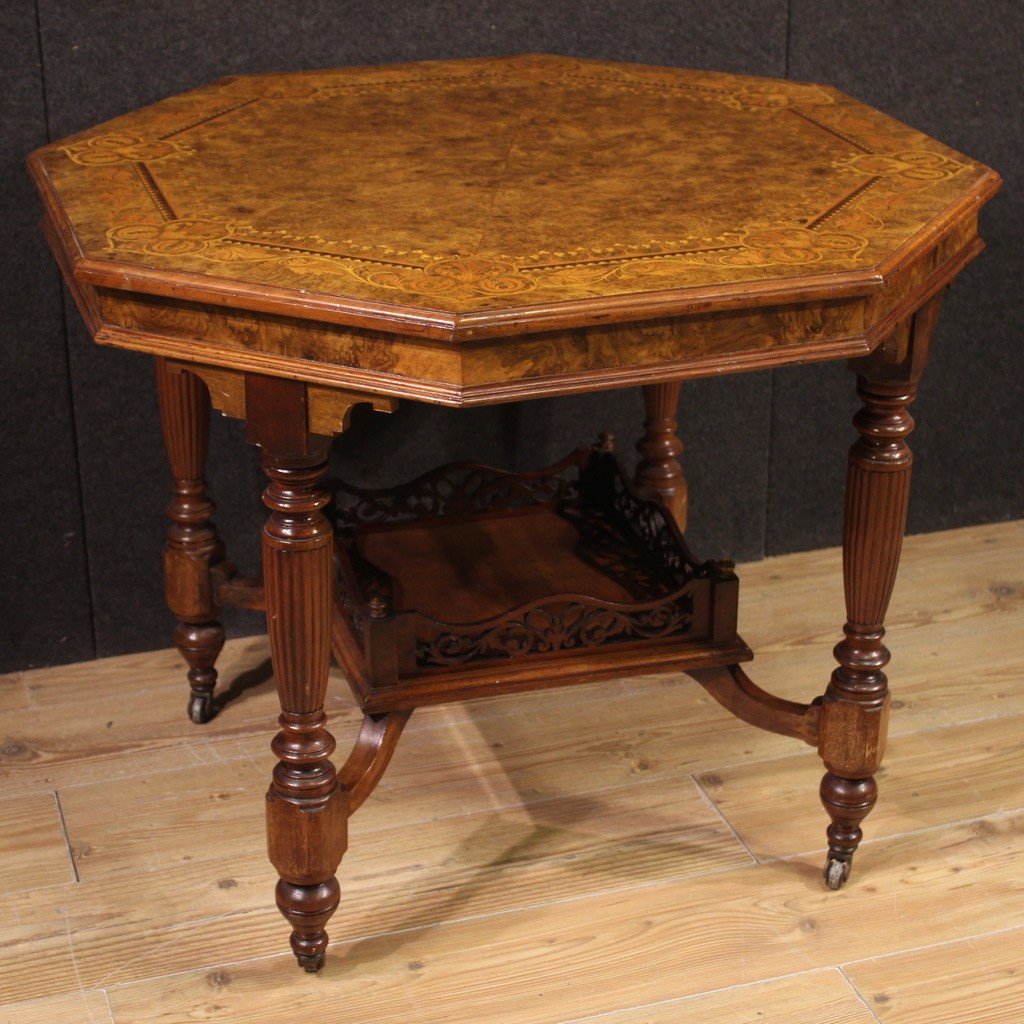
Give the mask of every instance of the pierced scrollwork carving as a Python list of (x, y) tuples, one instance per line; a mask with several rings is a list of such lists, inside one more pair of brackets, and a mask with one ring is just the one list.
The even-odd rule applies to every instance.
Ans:
[(397, 488), (385, 490), (362, 489), (341, 483), (337, 484), (335, 516), (339, 527), (349, 528), (455, 515), (463, 515), (561, 501), (570, 496), (576, 484), (563, 476), (565, 471), (583, 462), (583, 455), (575, 453), (549, 469), (530, 474), (518, 474), (470, 463), (459, 463), (439, 468)]
[[(711, 634), (715, 582), (732, 577), (726, 566), (694, 560), (674, 519), (660, 503), (639, 496), (614, 453), (599, 447), (578, 450), (548, 469), (519, 474), (468, 463), (445, 466), (392, 490), (366, 490), (338, 483), (334, 513), (338, 527), (338, 556), (342, 588), (354, 591), (340, 600), (340, 611), (357, 637), (367, 644), (377, 632), (371, 609), (373, 598), (398, 596), (399, 608), (390, 599), (385, 602), (401, 622), (396, 634), (407, 674), (470, 667), (475, 664), (585, 651), (626, 643), (706, 641)], [(456, 620), (401, 604), (402, 585), (371, 563), (361, 551), (359, 535), (402, 524), (415, 524), (414, 530), (430, 529), (426, 520), (454, 517), (481, 518), (542, 503), (573, 527), (577, 535), (572, 556), (596, 570), (616, 587), (618, 596), (599, 590), (534, 593), (529, 599), (476, 621)]]
[(706, 576), (712, 573), (713, 563), (698, 563), (691, 554), (684, 539), (671, 517), (660, 503), (641, 497), (630, 483), (615, 456), (601, 456), (595, 458), (586, 472), (594, 481), (590, 489), (599, 508), (604, 505), (603, 511), (608, 518), (633, 535), (649, 562), (662, 570), (673, 585), (678, 586), (695, 576)]
[(354, 581), (354, 577), (342, 560), (335, 558), (335, 569), (340, 585), (336, 587), (336, 604), (356, 637), (362, 640), (364, 633), (363, 619), (364, 609), (354, 596), (358, 586)]
[(639, 549), (627, 524), (615, 518), (583, 514), (573, 509), (565, 509), (562, 514), (578, 531), (581, 540), (575, 552), (579, 558), (612, 577), (636, 596), (669, 593), (683, 581), (674, 574), (669, 574), (643, 550)]
[(689, 569), (669, 523), (667, 515), (660, 506), (652, 502), (639, 499), (626, 487), (620, 478), (616, 477), (613, 494), (613, 508), (629, 525), (649, 553), (667, 570), (677, 577), (687, 574)]
[(434, 626), (447, 626), (446, 630), (417, 642), (417, 663), (426, 666), (452, 666), (480, 658), (515, 657), (594, 647), (622, 641), (659, 639), (684, 635), (692, 629), (692, 596), (686, 593), (676, 593), (671, 599), (646, 606), (629, 606), (598, 602), (580, 595), (570, 598), (554, 598), (521, 608), (487, 622), (455, 628), (447, 624), (431, 622)]

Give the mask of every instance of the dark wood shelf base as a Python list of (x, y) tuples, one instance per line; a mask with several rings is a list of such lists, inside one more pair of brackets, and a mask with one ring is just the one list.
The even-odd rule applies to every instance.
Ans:
[(641, 498), (605, 440), (595, 448), (578, 450), (547, 470), (517, 474), (466, 462), (441, 468), (397, 488), (373, 491), (338, 485), (335, 554), (338, 578), (332, 627), (332, 647), (364, 712), (378, 714), (455, 700), (583, 682), (633, 672), (680, 671), (729, 665), (753, 657), (735, 631), (738, 583), (730, 562), (694, 560), (671, 511), (660, 500)]

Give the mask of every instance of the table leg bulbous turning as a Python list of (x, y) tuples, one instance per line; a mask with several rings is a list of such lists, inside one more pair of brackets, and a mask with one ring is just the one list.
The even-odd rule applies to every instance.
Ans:
[(675, 381), (643, 386), (643, 394), (645, 409), (644, 434), (635, 445), (641, 457), (636, 470), (635, 485), (642, 496), (660, 501), (672, 515), (680, 530), (685, 530), (687, 514), (687, 483), (677, 456), (683, 453), (683, 445), (677, 434), (677, 408), (682, 382)]
[(213, 697), (218, 675), (214, 665), (225, 643), (225, 631), (219, 620), (203, 623), (178, 622), (172, 635), (176, 646), (188, 666), (187, 678), (190, 690), (187, 708), (188, 717), (194, 724), (203, 724), (211, 720), (215, 714)]
[(823, 778), (820, 789), (821, 800), (831, 819), (827, 832), (829, 851), (824, 871), (824, 876), (829, 887), (835, 890), (841, 888), (849, 878), (853, 856), (863, 837), (860, 824), (875, 805), (878, 793), (877, 784), (873, 777), (855, 780), (847, 779), (827, 772)]
[(271, 745), (278, 760), (267, 795), (268, 853), (281, 878), (276, 891), (277, 904), (292, 928), (291, 946), (301, 967), (312, 973), (322, 966), (328, 940), (325, 925), (339, 904), (339, 886), (334, 876), (346, 847), (347, 800), (330, 757), (336, 742), (327, 730), (324, 710), (330, 655), (330, 611), (332, 591), (332, 530), (321, 510), (329, 499), (320, 487), (326, 470), (325, 449), (305, 459), (279, 458), (264, 450), (263, 465), (270, 482), (263, 496), (270, 513), (263, 534), (264, 586), (271, 651), (282, 712), (279, 720), (281, 728)]
[(192, 722), (204, 723), (214, 716), (213, 696), (217, 675), (214, 665), (225, 641), (210, 577), (210, 567), (225, 558), (224, 549), (212, 521), (215, 506), (206, 493), (205, 471), (209, 428), (209, 395), (205, 384), (193, 374), (170, 369), (164, 359), (156, 359), (157, 383), (164, 437), (172, 478), (172, 497), (165, 510), (170, 522), (164, 554), (165, 585), (168, 606), (179, 621), (174, 632), (174, 642), (187, 664), (190, 689), (187, 711)]
[(829, 849), (824, 875), (830, 888), (839, 889), (849, 877), (853, 856), (862, 838), (861, 823), (878, 799), (874, 775), (884, 754), (890, 699), (885, 668), (890, 656), (885, 644), (883, 623), (896, 576), (906, 519), (912, 458), (906, 439), (914, 425), (907, 408), (916, 393), (913, 383), (872, 381), (863, 376), (858, 378), (858, 393), (865, 405), (853, 420), (860, 434), (849, 453), (843, 551), (847, 620), (844, 637), (834, 650), (837, 664), (823, 699), (819, 751), (828, 770), (821, 784), (821, 800), (832, 821), (827, 830)]

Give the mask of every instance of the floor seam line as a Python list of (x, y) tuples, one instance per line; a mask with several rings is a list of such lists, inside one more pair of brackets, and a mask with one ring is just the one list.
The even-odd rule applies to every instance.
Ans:
[(880, 1024), (882, 1024), (881, 1020), (845, 972), (842, 965), (838, 965), (837, 969), (839, 973), (844, 979), (857, 1000), (863, 1005), (872, 1018)]
[[(888, 842), (945, 829), (949, 829), (993, 819), (1000, 819), (1024, 813), (1024, 807), (1018, 808), (1005, 808), (974, 816), (903, 831), (901, 832), (865, 838), (860, 844), (858, 849), (884, 842)], [(803, 850), (772, 857), (759, 862), (763, 864), (784, 863), (824, 851), (828, 848), (824, 846)]]
[(582, 1017), (566, 1018), (556, 1024), (584, 1024), (628, 1011), (643, 1010), (683, 1003), (706, 997), (807, 976), (827, 973), (838, 969), (835, 965), (810, 968), (806, 970), (771, 976), (762, 979), (714, 988), (685, 995), (603, 1011)]
[(1024, 932), (1024, 924), (1017, 924), (1000, 929), (969, 935), (962, 936), (900, 950), (896, 950), (846, 961), (839, 965), (844, 971), (849, 967), (872, 962), (936, 949), (974, 940), (995, 937), (1017, 931)]
[(52, 793), (58, 815), (59, 823), (65, 847), (70, 863), (75, 882), (80, 883), (81, 879), (68, 832), (65, 816), (59, 793), (55, 788)]
[[(902, 733), (889, 733), (888, 738), (889, 742), (900, 741), (913, 736), (943, 732), (1002, 719), (1021, 718), (1024, 722), (1024, 710), (999, 714), (987, 715), (942, 725), (912, 730)], [(813, 755), (813, 751), (805, 747), (794, 752), (775, 755), (754, 760), (717, 763), (698, 770), (713, 773), (728, 771), (736, 768), (775, 763), (783, 760)], [(881, 767), (888, 767), (888, 760)]]
[(763, 863), (753, 852), (721, 810), (705, 790), (697, 778), (696, 773), (691, 772), (689, 776), (703, 800), (723, 822), (729, 831), (751, 858), (754, 865)]

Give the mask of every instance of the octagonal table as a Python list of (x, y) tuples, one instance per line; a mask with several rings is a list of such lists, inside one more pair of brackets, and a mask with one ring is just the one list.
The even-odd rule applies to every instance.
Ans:
[[(424, 704), (658, 670), (686, 671), (741, 720), (815, 744), (827, 767), (820, 794), (829, 818), (826, 882), (843, 885), (874, 799), (889, 710), (883, 622), (899, 559), (911, 467), (909, 406), (924, 368), (942, 291), (980, 250), (976, 212), (1001, 184), (996, 173), (827, 86), (542, 55), (226, 78), (42, 148), (29, 163), (45, 207), (44, 230), (95, 341), (154, 354), (173, 488), (164, 567), (177, 644), (187, 662), (192, 720), (211, 716), (224, 605), (265, 609), (282, 712), (267, 803), (269, 855), (281, 878), (276, 892), (299, 962), (311, 971), (322, 965), (349, 817), (379, 781), (411, 710)], [(697, 560), (685, 542), (686, 491), (674, 418), (682, 379), (835, 358), (849, 359), (863, 404), (849, 461), (843, 549), (847, 620), (825, 695), (803, 705), (760, 690), (739, 666), (753, 656), (736, 632), (737, 580), (730, 562)], [(641, 384), (647, 412), (635, 479), (626, 476), (608, 433), (553, 466), (521, 474), (462, 462), (375, 492), (339, 482), (332, 506), (324, 485), (328, 448), (358, 403), (389, 412), (401, 398), (461, 407)], [(218, 538), (204, 480), (209, 406), (244, 419), (269, 479), (262, 578), (241, 576)], [(336, 771), (323, 709), (332, 648), (366, 717), (350, 758)]]

